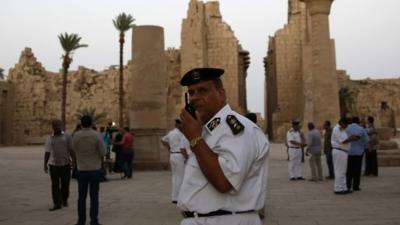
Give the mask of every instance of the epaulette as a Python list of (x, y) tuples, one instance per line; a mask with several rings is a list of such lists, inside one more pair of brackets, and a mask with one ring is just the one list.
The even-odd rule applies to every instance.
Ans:
[(221, 119), (218, 117), (216, 118), (215, 118), (207, 124), (207, 127), (211, 133), (220, 123)]
[(226, 121), (231, 129), (234, 135), (236, 135), (244, 130), (244, 127), (234, 115), (228, 115), (226, 119)]

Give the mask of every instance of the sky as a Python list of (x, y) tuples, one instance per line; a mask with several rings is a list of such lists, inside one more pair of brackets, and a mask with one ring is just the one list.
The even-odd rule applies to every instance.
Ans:
[[(121, 12), (129, 13), (136, 19), (135, 24), (140, 25), (156, 25), (164, 27), (165, 47), (180, 48), (180, 34), (182, 19), (186, 17), (189, 0), (34, 0), (1, 0), (0, 15), (0, 65), (6, 72), (17, 63), (21, 52), (26, 47), (30, 47), (38, 60), (49, 71), (58, 72), (61, 67), (61, 56), (63, 52), (57, 37), (61, 32), (78, 33), (82, 38), (81, 43), (89, 44), (88, 48), (78, 49), (73, 56), (72, 70), (76, 70), (79, 65), (96, 70), (102, 70), (112, 65), (117, 65), (119, 60), (118, 33), (111, 21)], [(400, 0), (334, 0), (330, 17), (330, 28), (331, 38), (335, 39), (337, 68), (346, 70), (352, 79), (361, 79), (400, 78), (400, 18), (397, 13), (400, 8)], [(223, 20), (230, 25), (243, 48), (250, 52), (251, 63), (248, 70), (247, 87), (248, 109), (254, 112), (263, 112), (264, 104), (264, 70), (263, 59), (266, 55), (268, 47), (268, 37), (273, 35), (287, 23), (287, 0), (219, 0)], [(131, 32), (127, 32), (124, 57), (126, 63), (131, 57)]]

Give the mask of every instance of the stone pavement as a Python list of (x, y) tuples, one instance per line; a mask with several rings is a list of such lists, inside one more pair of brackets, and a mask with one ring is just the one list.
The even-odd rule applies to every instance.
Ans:
[[(380, 177), (362, 177), (361, 187), (363, 191), (343, 196), (334, 195), (332, 189), (334, 181), (328, 180), (322, 182), (296, 181), (288, 181), (287, 176), (287, 166), (286, 155), (283, 145), (272, 144), (272, 148), (270, 160), (268, 200), (264, 224), (273, 225), (332, 225), (336, 224), (349, 225), (385, 225), (400, 224), (400, 167), (394, 168), (380, 168)], [(50, 192), (50, 177), (43, 172), (43, 146), (27, 146), (25, 147), (0, 147), (0, 225), (48, 225), (70, 225), (76, 223), (76, 211), (77, 185), (75, 180), (71, 181), (69, 207), (52, 212), (47, 211), (52, 206)], [(100, 199), (100, 223), (107, 225), (126, 225), (130, 224), (145, 225), (177, 225), (181, 219), (180, 213), (176, 206), (170, 203), (170, 172), (166, 171), (150, 172), (135, 172), (132, 180), (119, 180), (119, 174), (109, 175), (110, 181), (101, 184)], [(306, 176), (309, 176), (309, 166), (305, 165)]]

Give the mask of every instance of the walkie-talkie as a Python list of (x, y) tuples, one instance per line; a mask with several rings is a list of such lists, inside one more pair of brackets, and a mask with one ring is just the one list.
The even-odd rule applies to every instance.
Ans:
[(193, 104), (189, 103), (188, 97), (188, 93), (185, 93), (185, 110), (191, 114), (193, 118), (197, 119), (196, 118), (196, 112), (195, 114), (196, 109)]

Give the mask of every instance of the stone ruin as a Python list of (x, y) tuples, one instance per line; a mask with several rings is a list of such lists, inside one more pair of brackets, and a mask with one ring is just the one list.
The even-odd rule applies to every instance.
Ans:
[[(132, 128), (136, 136), (135, 143), (136, 156), (135, 167), (150, 169), (159, 169), (166, 168), (169, 159), (168, 152), (161, 146), (160, 139), (170, 129), (174, 126), (174, 119), (178, 117), (184, 103), (184, 95), (185, 89), (179, 85), (180, 76), (190, 69), (196, 67), (218, 67), (226, 69), (223, 79), (228, 99), (233, 109), (243, 113), (247, 113), (246, 98), (246, 73), (249, 63), (249, 53), (242, 48), (230, 27), (223, 21), (219, 8), (219, 2), (205, 2), (194, 0), (190, 0), (187, 16), (182, 23), (180, 49), (165, 49), (163, 28), (158, 26), (134, 26), (132, 30), (132, 58), (124, 69), (124, 85), (125, 95), (124, 124)], [(35, 57), (30, 48), (25, 48), (22, 52), (18, 63), (10, 69), (7, 82), (0, 82), (1, 99), (0, 106), (0, 144), (16, 145), (42, 143), (51, 131), (50, 121), (55, 118), (60, 118), (61, 108), (61, 73), (48, 72)], [(99, 72), (80, 66), (77, 71), (69, 71), (67, 88), (68, 92), (66, 109), (67, 131), (72, 131), (78, 122), (74, 117), (75, 112), (84, 108), (95, 108), (97, 113), (106, 112), (107, 116), (103, 124), (96, 124), (97, 127), (104, 126), (109, 122), (118, 120), (118, 68), (114, 67)]]
[[(268, 51), (265, 60), (266, 91), (265, 110), (265, 125), (270, 139), (282, 142), (292, 119), (300, 119), (305, 123), (312, 121), (320, 128), (324, 120), (330, 120), (334, 124), (340, 116), (340, 112), (344, 110), (346, 115), (358, 115), (362, 118), (372, 114), (376, 119), (376, 124), (379, 128), (381, 139), (390, 151), (389, 159), (400, 159), (400, 154), (396, 144), (390, 141), (400, 123), (400, 79), (352, 81), (345, 71), (336, 69), (334, 40), (329, 37), (329, 16), (332, 0), (289, 0), (288, 23), (273, 36), (269, 38)], [(145, 168), (165, 168), (168, 161), (167, 153), (160, 144), (159, 138), (173, 127), (173, 119), (177, 117), (183, 105), (183, 94), (185, 90), (178, 84), (182, 74), (194, 67), (207, 66), (225, 68), (226, 74), (223, 78), (229, 101), (233, 109), (243, 113), (247, 113), (246, 100), (246, 72), (249, 65), (249, 53), (242, 48), (230, 27), (222, 19), (218, 2), (206, 2), (190, 0), (186, 18), (182, 22), (180, 49), (165, 49), (163, 28), (156, 26), (135, 26), (132, 30), (132, 58), (124, 69), (125, 102), (124, 123), (132, 127), (136, 135), (137, 166)], [(27, 48), (21, 54), (19, 62), (10, 70), (7, 82), (0, 81), (0, 144), (25, 144), (42, 143), (51, 130), (50, 123), (51, 119), (60, 117), (61, 86), (61, 73), (48, 72), (35, 58), (31, 49)], [(67, 121), (67, 130), (71, 131), (77, 122), (73, 114), (84, 107), (93, 107), (98, 112), (107, 112), (107, 117), (104, 123), (118, 120), (118, 69), (113, 67), (100, 72), (80, 66), (77, 71), (70, 71), (68, 78)], [(338, 93), (343, 88), (347, 89), (346, 101), (341, 103)]]
[(289, 0), (288, 25), (276, 32), (275, 36), (269, 38), (268, 56), (264, 59), (266, 71), (266, 109), (267, 131), (271, 139), (278, 141), (283, 141), (287, 130), (291, 127), (290, 120), (299, 119), (305, 123), (313, 121), (318, 127), (326, 120), (336, 121), (339, 116), (338, 82), (337, 80), (333, 40), (329, 36), (329, 23), (328, 18), (332, 0)]
[[(400, 151), (396, 142), (390, 140), (398, 130), (400, 122), (400, 79), (390, 79), (374, 80), (368, 79), (359, 81), (351, 80), (344, 70), (336, 70), (335, 42), (329, 37), (329, 18), (330, 10), (333, 0), (289, 0), (288, 15), (288, 23), (281, 29), (276, 32), (275, 36), (269, 38), (268, 53), (264, 60), (265, 69), (266, 89), (265, 111), (267, 132), (270, 138), (275, 141), (283, 142), (287, 131), (291, 126), (291, 120), (299, 119), (305, 124), (312, 122), (321, 130), (324, 121), (329, 119), (334, 126), (341, 116), (351, 116), (356, 115), (363, 119), (373, 115), (380, 134), (381, 144), (381, 150), (379, 158), (381, 165), (400, 165)], [(346, 96), (339, 96), (340, 90), (345, 90)]]
[[(314, 122), (317, 127), (322, 128), (324, 120), (330, 120), (332, 124), (336, 123), (340, 116), (339, 92), (340, 88), (346, 88), (349, 96), (345, 99), (347, 107), (345, 115), (349, 116), (356, 115), (365, 118), (370, 115), (376, 118), (378, 127), (389, 127), (394, 134), (400, 122), (400, 79), (352, 81), (345, 71), (336, 69), (335, 45), (329, 34), (329, 20), (330, 8), (333, 0), (289, 0), (288, 15), (288, 23), (281, 29), (276, 32), (275, 36), (269, 38), (269, 46), (267, 56), (264, 60), (265, 66), (266, 91), (265, 109), (267, 132), (273, 141), (283, 141), (287, 130), (291, 127), (291, 119), (300, 119), (303, 123)], [(386, 107), (382, 108), (383, 103)]]

